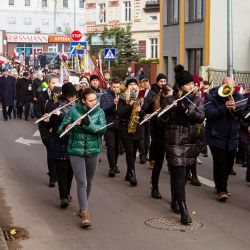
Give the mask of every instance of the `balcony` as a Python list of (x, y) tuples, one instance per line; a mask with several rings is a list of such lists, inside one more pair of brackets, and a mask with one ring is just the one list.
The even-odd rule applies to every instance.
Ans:
[(147, 0), (145, 5), (144, 10), (146, 12), (159, 12), (160, 10), (160, 0)]

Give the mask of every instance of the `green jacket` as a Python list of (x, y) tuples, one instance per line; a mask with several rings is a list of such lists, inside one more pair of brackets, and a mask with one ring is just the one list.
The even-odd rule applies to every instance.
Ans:
[[(95, 131), (106, 125), (105, 112), (100, 108), (98, 107), (90, 113), (89, 117), (90, 122), (89, 126), (83, 125), (77, 125), (69, 131), (69, 135), (68, 152), (70, 155), (83, 157), (88, 156), (94, 155), (101, 152), (102, 135), (106, 132), (106, 128), (100, 130), (96, 132)], [(58, 129), (58, 133), (62, 133), (67, 125), (71, 124), (88, 111), (87, 107), (79, 101), (76, 105), (69, 110), (64, 119), (60, 125)]]

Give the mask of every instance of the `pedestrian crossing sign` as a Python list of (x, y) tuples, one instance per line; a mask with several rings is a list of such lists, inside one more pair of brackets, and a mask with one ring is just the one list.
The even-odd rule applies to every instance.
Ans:
[(83, 50), (83, 48), (79, 42), (77, 46), (76, 45), (76, 50)]
[(104, 49), (104, 60), (110, 61), (114, 61), (116, 58), (116, 49), (114, 48), (107, 48), (109, 49)]

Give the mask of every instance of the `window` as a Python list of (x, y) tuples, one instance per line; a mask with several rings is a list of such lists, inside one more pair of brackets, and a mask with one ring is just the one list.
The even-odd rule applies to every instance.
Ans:
[(126, 22), (130, 22), (131, 20), (131, 2), (129, 1), (125, 1), (124, 4), (124, 21)]
[(63, 6), (64, 8), (68, 8), (68, 0), (63, 0)]
[(158, 58), (158, 38), (150, 38), (150, 57), (153, 58)]
[(188, 69), (191, 74), (199, 74), (199, 70), (200, 68), (203, 64), (203, 49), (188, 49)]
[(179, 0), (167, 0), (167, 24), (169, 25), (174, 24), (178, 24), (179, 22)]
[(9, 17), (9, 24), (16, 24), (16, 17)]
[(102, 3), (98, 5), (99, 12), (98, 13), (98, 23), (101, 24), (106, 23), (106, 7), (105, 3)]
[(79, 8), (84, 8), (84, 0), (79, 0)]
[(69, 21), (70, 20), (67, 19), (63, 20), (63, 26), (69, 26)]
[(199, 21), (203, 19), (203, 0), (189, 0), (189, 21)]
[(158, 23), (158, 19), (157, 16), (150, 16), (149, 19), (149, 23), (156, 24), (154, 23)]
[(44, 7), (48, 7), (48, 3), (47, 0), (42, 0), (42, 5), (43, 9)]
[(25, 0), (25, 6), (30, 6), (30, 0)]
[(42, 25), (49, 25), (49, 19), (42, 19)]
[(27, 25), (31, 25), (32, 23), (32, 19), (30, 18), (24, 18), (24, 24)]
[(48, 52), (57, 52), (57, 44), (51, 43), (49, 43), (48, 46)]
[(9, 6), (14, 6), (15, 2), (14, 4), (14, 0), (9, 0)]

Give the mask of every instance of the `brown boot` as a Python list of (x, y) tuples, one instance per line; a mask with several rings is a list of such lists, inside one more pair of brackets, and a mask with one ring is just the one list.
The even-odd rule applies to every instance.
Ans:
[(153, 169), (155, 165), (155, 161), (153, 160), (151, 161), (149, 161), (149, 169)]
[(87, 211), (82, 211), (80, 215), (80, 216), (82, 220), (82, 226), (85, 228), (91, 226), (91, 224), (89, 218), (89, 212)]

